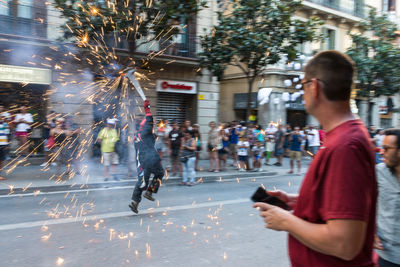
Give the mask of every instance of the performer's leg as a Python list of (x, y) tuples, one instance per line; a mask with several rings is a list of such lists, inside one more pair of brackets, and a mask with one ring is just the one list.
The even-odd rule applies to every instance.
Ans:
[[(141, 201), (141, 196), (143, 191), (147, 189), (149, 181), (149, 178), (151, 173), (146, 169), (144, 169), (144, 172), (143, 177), (141, 177), (139, 176), (132, 195), (132, 200), (138, 203)], [(145, 185), (143, 187), (143, 183), (144, 181)]]

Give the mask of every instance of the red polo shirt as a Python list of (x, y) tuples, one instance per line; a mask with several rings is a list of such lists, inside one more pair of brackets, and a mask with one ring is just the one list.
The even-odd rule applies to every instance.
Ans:
[(351, 262), (317, 252), (307, 247), (290, 235), (289, 240), (289, 254), (293, 266), (298, 267), (303, 266), (308, 267), (313, 266), (317, 267), (330, 266), (334, 267), (343, 266), (374, 266), (372, 259), (373, 244), (375, 231), (375, 219), (377, 192), (377, 185), (375, 173), (375, 161), (372, 147), (367, 130), (360, 120), (352, 120), (344, 123), (327, 133), (325, 142), (316, 155), (311, 164), (301, 187), (294, 214), (299, 217), (309, 222), (323, 224), (332, 219), (351, 219), (364, 221), (368, 224), (364, 246), (359, 254)]

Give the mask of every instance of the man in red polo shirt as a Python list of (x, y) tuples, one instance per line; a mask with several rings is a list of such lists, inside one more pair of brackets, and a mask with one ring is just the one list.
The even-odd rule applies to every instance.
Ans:
[(309, 168), (298, 195), (291, 195), (281, 191), (267, 192), (270, 194), (279, 197), (293, 209), (293, 213), (265, 203), (255, 203), (253, 207), (259, 207), (267, 228), (280, 231), (287, 231), (289, 235), (289, 254), (292, 266), (374, 266), (372, 259), (373, 243), (375, 231), (375, 218), (377, 194), (377, 188), (373, 147), (369, 139), (368, 131), (360, 120), (354, 118), (351, 112), (349, 103), (354, 69), (351, 59), (345, 55), (335, 51), (325, 51), (318, 54), (306, 65), (303, 82), (305, 106), (308, 113), (316, 117), (327, 133), (324, 145), (317, 153)]

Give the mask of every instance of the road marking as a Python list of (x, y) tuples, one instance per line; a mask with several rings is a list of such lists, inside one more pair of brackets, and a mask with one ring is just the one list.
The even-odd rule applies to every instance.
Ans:
[(172, 211), (177, 211), (210, 207), (224, 205), (229, 205), (250, 202), (250, 199), (246, 198), (241, 199), (209, 202), (187, 205), (181, 205), (177, 206), (153, 208), (141, 211), (138, 215), (131, 212), (120, 212), (108, 213), (92, 215), (84, 217), (68, 218), (57, 219), (36, 221), (12, 224), (8, 224), (0, 225), (0, 231), (4, 231), (37, 227), (62, 224), (82, 222), (83, 221), (93, 221), (103, 219), (117, 218), (119, 217), (136, 216)]
[[(87, 192), (94, 191), (116, 190), (134, 188), (134, 186), (117, 186), (115, 187), (92, 188), (80, 189), (75, 189), (71, 188), (71, 190), (56, 191), (52, 192), (23, 193), (4, 195), (0, 195), (0, 198), (11, 198), (15, 197), (34, 196), (40, 196), (49, 195), (60, 194), (64, 194), (68, 192), (73, 193)], [(220, 179), (216, 177), (216, 178), (213, 182), (237, 182), (239, 178), (239, 182), (245, 180), (251, 180), (256, 179), (254, 180), (263, 179), (278, 178), (287, 177), (291, 175), (283, 174), (276, 174), (278, 175), (268, 176), (253, 177), (233, 178), (225, 178)], [(200, 176), (199, 179), (201, 178)]]
[(113, 190), (126, 189), (130, 188), (134, 188), (134, 186), (119, 186), (115, 187), (108, 187), (96, 188), (76, 189), (67, 190), (50, 192), (27, 193), (23, 193), (6, 195), (0, 195), (0, 198), (10, 198), (15, 197), (34, 196), (52, 195), (57, 194), (64, 194), (68, 192), (73, 193), (85, 192), (85, 193), (89, 191), (96, 191)]

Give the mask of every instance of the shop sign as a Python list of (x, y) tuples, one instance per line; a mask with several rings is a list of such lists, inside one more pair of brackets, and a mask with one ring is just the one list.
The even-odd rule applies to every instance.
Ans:
[(33, 84), (40, 84), (47, 85), (51, 84), (51, 69), (36, 68), (32, 68), (19, 66), (5, 65), (0, 65), (0, 82), (24, 83)]
[(189, 82), (166, 80), (157, 80), (156, 87), (158, 92), (168, 92), (177, 93), (192, 94), (196, 94), (197, 92), (197, 84), (194, 82)]

